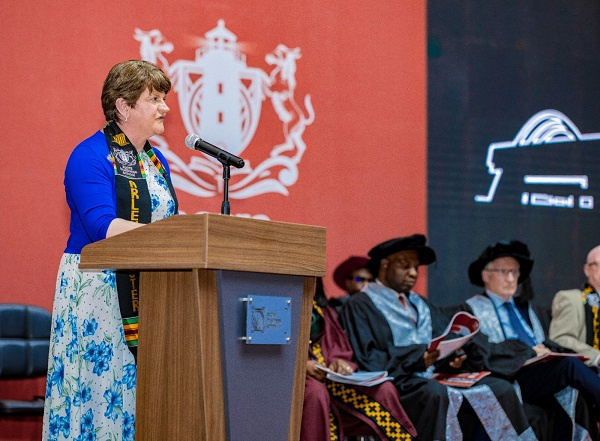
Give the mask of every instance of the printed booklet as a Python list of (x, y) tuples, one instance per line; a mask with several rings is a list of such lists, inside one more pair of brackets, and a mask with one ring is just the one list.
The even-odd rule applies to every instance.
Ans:
[(388, 380), (392, 380), (393, 378), (388, 376), (388, 371), (382, 371), (371, 372), (363, 371), (357, 371), (348, 375), (339, 374), (324, 366), (320, 365), (316, 365), (317, 368), (327, 372), (326, 378), (332, 381), (348, 384), (362, 386), (374, 386)]
[(560, 357), (572, 357), (580, 359), (584, 362), (588, 360), (589, 358), (581, 354), (573, 353), (562, 353), (550, 352), (545, 354), (534, 357), (527, 360), (523, 365), (523, 367), (542, 362), (548, 361), (555, 358)]
[(444, 385), (453, 387), (464, 388), (468, 388), (475, 384), (482, 378), (492, 373), (488, 371), (483, 371), (481, 372), (466, 373), (452, 374), (444, 374), (440, 373), (435, 375), (433, 379)]
[[(436, 349), (440, 351), (439, 359), (443, 359), (459, 349), (471, 339), (473, 335), (479, 331), (480, 324), (477, 318), (466, 312), (458, 312), (453, 317), (445, 331), (439, 336), (433, 339), (429, 345), (428, 351), (432, 351)], [(451, 332), (459, 335), (459, 337), (446, 340), (446, 339)]]

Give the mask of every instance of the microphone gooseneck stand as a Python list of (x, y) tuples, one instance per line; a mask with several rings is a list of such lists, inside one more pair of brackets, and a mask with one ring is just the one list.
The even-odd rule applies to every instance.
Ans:
[(230, 165), (228, 161), (223, 161), (219, 160), (223, 166), (223, 179), (224, 183), (223, 192), (223, 200), (221, 206), (221, 214), (230, 215), (230, 204), (228, 198), (228, 182), (230, 178)]
[(223, 166), (223, 179), (224, 183), (223, 190), (223, 199), (221, 207), (221, 214), (230, 215), (230, 204), (228, 198), (228, 191), (230, 175), (230, 164), (237, 168), (243, 168), (245, 164), (243, 159), (224, 151), (221, 151), (216, 158)]
[(224, 198), (221, 207), (221, 214), (230, 215), (230, 204), (228, 198), (228, 191), (230, 175), (230, 166), (232, 165), (237, 168), (243, 168), (245, 164), (243, 159), (203, 140), (198, 135), (190, 134), (186, 137), (185, 142), (186, 146), (190, 149), (200, 151), (214, 158), (223, 165), (223, 181), (224, 179), (223, 194)]

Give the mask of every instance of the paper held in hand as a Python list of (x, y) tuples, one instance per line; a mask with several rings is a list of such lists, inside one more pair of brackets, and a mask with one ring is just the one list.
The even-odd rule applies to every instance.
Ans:
[(369, 372), (365, 371), (357, 371), (348, 375), (339, 374), (332, 370), (322, 365), (316, 365), (317, 368), (327, 372), (326, 378), (335, 382), (348, 384), (362, 386), (374, 386), (388, 380), (392, 380), (393, 378), (388, 376), (388, 371), (382, 371)]
[[(450, 355), (455, 351), (459, 349), (471, 339), (473, 335), (479, 331), (480, 324), (477, 318), (466, 312), (457, 312), (452, 318), (449, 324), (443, 333), (439, 336), (433, 339), (429, 345), (428, 351), (432, 351), (436, 349), (440, 350), (440, 355), (438, 359), (442, 359)], [(446, 339), (451, 332), (460, 336), (446, 340)]]

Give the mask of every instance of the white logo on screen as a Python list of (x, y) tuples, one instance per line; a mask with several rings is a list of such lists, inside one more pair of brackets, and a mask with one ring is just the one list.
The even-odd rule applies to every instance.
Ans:
[[(486, 160), (486, 165), (488, 172), (493, 178), (487, 194), (474, 196), (475, 203), (492, 203), (504, 171), (502, 168), (496, 166), (494, 156), (497, 151), (507, 149), (537, 146), (544, 144), (569, 143), (579, 141), (600, 140), (600, 133), (582, 134), (579, 130), (567, 116), (557, 110), (548, 109), (539, 112), (532, 116), (522, 127), (512, 141), (495, 142), (489, 145)], [(526, 206), (537, 206), (563, 208), (576, 208), (590, 210), (594, 208), (594, 196), (586, 194), (576, 196), (572, 194), (560, 195), (525, 191), (520, 194), (520, 204)], [(587, 191), (590, 183), (587, 175), (541, 175), (526, 174), (522, 177), (524, 185), (551, 185), (574, 186)]]
[[(268, 99), (281, 124), (282, 132), (281, 143), (271, 146), (266, 158), (254, 166), (247, 160), (244, 168), (231, 170), (231, 177), (238, 176), (236, 182), (229, 185), (229, 198), (243, 199), (269, 193), (289, 194), (288, 189), (298, 180), (298, 165), (308, 147), (302, 139), (306, 127), (313, 123), (315, 114), (309, 94), (303, 98), (304, 109), (297, 103), (294, 94), (296, 86), (296, 63), (301, 57), (300, 48), (290, 48), (281, 44), (265, 56), (266, 63), (273, 67), (269, 73), (257, 68), (247, 66), (245, 54), (241, 51), (236, 35), (226, 28), (224, 20), (219, 20), (217, 27), (207, 32), (199, 41), (194, 60), (177, 60), (170, 64), (164, 54), (173, 52), (174, 45), (165, 39), (160, 30), (143, 31), (135, 28), (134, 38), (140, 42), (141, 57), (160, 66), (170, 78), (177, 96), (182, 120), (188, 133), (194, 133), (209, 142), (236, 155), (241, 155), (252, 140), (258, 126), (264, 99)], [(218, 161), (203, 155), (194, 155), (187, 164), (171, 149), (163, 137), (157, 136), (152, 139), (162, 150), (170, 164), (173, 183), (176, 188), (197, 197), (205, 198), (217, 196), (223, 192), (222, 167)]]

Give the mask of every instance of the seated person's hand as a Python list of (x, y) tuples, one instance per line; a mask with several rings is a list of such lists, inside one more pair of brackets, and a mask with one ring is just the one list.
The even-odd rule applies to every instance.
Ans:
[(531, 348), (535, 351), (537, 356), (543, 355), (551, 352), (551, 350), (549, 348), (542, 344), (540, 344), (538, 345), (534, 346)]
[(332, 362), (329, 366), (329, 370), (330, 369), (339, 374), (344, 375), (348, 375), (353, 373), (354, 371), (352, 367), (345, 361), (340, 359), (336, 359), (336, 360)]
[(449, 366), (456, 369), (461, 369), (462, 365), (467, 358), (467, 356), (464, 351), (460, 350), (455, 352), (452, 356), (451, 355), (452, 359), (449, 363)]
[(438, 358), (440, 354), (440, 351), (436, 349), (436, 350), (429, 352), (431, 351), (427, 351), (424, 353), (424, 357), (425, 367), (427, 368), (433, 364)]
[(322, 370), (317, 368), (316, 365), (323, 365), (318, 362), (319, 361), (313, 360), (308, 360), (307, 363), (307, 375), (321, 382), (325, 380), (326, 376), (326, 372)]

